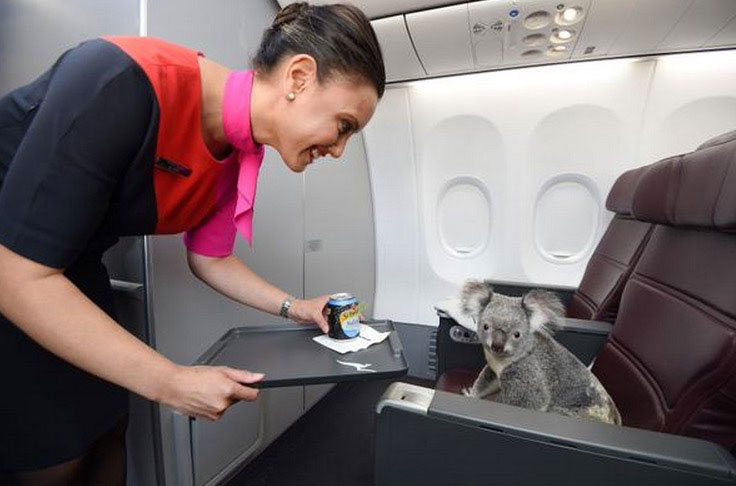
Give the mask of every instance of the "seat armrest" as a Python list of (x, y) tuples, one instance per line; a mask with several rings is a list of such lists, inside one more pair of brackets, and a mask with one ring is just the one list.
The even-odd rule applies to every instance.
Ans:
[(564, 346), (586, 365), (590, 364), (605, 342), (613, 327), (613, 325), (607, 322), (572, 318), (565, 318), (562, 328), (556, 332), (554, 336), (557, 341)]
[[(418, 390), (416, 386), (395, 382), (379, 403), (377, 410), (377, 448), (376, 477), (384, 484), (440, 484), (452, 477), (456, 484), (512, 484), (520, 486), (540, 484), (540, 477), (546, 485), (622, 484), (673, 485), (723, 485), (736, 483), (736, 459), (721, 446), (703, 440), (561, 416), (553, 413), (539, 412), (429, 389)], [(421, 401), (414, 407), (406, 404), (418, 396)]]

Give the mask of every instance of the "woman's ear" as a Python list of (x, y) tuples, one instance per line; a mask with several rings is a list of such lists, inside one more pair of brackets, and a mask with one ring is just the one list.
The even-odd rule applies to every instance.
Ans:
[(492, 284), (488, 281), (483, 281), (468, 279), (463, 285), (461, 293), (461, 308), (464, 313), (474, 318), (478, 322), (481, 313), (491, 300), (493, 293)]
[(529, 319), (529, 326), (532, 331), (538, 331), (544, 328), (551, 332), (553, 332), (562, 326), (565, 312), (564, 306), (558, 296), (552, 292), (536, 289), (530, 291), (522, 297), (522, 305)]
[(311, 56), (307, 54), (296, 54), (285, 60), (286, 64), (284, 74), (284, 95), (287, 96), (290, 92), (297, 96), (305, 90), (309, 86), (317, 81), (317, 64), (315, 59)]

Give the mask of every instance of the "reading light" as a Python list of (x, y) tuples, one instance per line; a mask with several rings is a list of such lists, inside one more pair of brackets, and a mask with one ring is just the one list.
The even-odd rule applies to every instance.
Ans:
[(583, 15), (583, 11), (581, 7), (569, 7), (560, 12), (555, 15), (555, 21), (558, 25), (567, 26), (574, 24), (578, 22), (582, 19)]
[(561, 44), (569, 42), (574, 36), (575, 32), (571, 30), (563, 29), (553, 29), (550, 37), (550, 41), (555, 44)]
[(567, 22), (569, 23), (573, 23), (577, 18), (579, 14), (577, 9), (573, 8), (568, 8), (562, 12), (562, 19)]

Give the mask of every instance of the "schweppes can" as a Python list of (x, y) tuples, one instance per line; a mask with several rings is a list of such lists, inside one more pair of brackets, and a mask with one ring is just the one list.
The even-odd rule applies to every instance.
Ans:
[(328, 336), (334, 339), (351, 339), (357, 337), (359, 333), (359, 312), (357, 299), (349, 293), (338, 293), (330, 296), (327, 306), (327, 316), (329, 327)]

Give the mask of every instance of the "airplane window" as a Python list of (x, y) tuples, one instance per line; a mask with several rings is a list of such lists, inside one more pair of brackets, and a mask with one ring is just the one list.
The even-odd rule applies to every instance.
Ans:
[(547, 260), (557, 263), (573, 263), (578, 261), (590, 251), (595, 237), (599, 219), (600, 203), (594, 183), (578, 175), (562, 175), (554, 178), (547, 182), (539, 194), (535, 210), (534, 226), (537, 251)]

